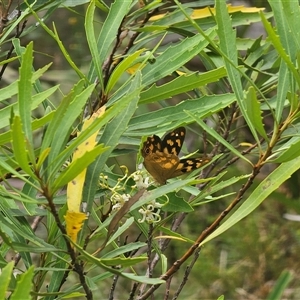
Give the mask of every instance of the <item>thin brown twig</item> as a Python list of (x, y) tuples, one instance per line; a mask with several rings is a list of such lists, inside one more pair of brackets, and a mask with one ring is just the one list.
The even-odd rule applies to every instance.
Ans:
[(8, 21), (8, 14), (13, 1), (14, 0), (9, 0), (8, 4), (5, 8), (2, 0), (0, 3), (1, 9), (1, 14), (0, 19), (1, 17), (0, 24), (0, 35), (2, 35), (4, 28), (5, 28)]
[(173, 278), (169, 278), (166, 282), (166, 286), (165, 290), (164, 299), (162, 300), (168, 300), (170, 293), (171, 279)]
[(194, 252), (194, 254), (193, 258), (190, 264), (186, 269), (184, 273), (184, 275), (183, 279), (175, 293), (172, 299), (172, 300), (176, 300), (181, 292), (183, 288), (187, 282), (189, 276), (192, 270), (192, 269), (199, 257), (201, 249), (201, 247), (197, 247), (199, 248)]
[(129, 296), (128, 300), (133, 300), (134, 298), (134, 296), (136, 292), (139, 285), (139, 283), (135, 282), (133, 285), (131, 290)]

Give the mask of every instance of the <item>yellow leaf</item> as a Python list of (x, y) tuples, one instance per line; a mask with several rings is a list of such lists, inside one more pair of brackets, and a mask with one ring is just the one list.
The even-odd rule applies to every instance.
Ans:
[[(70, 211), (76, 212), (80, 212), (80, 207), (82, 196), (83, 185), (85, 180), (86, 172), (86, 168), (76, 177), (72, 181), (68, 183), (67, 190), (67, 204)], [(85, 141), (81, 144), (77, 148), (73, 155), (73, 161), (81, 157), (88, 151), (92, 150), (95, 146), (97, 142), (96, 139), (98, 132), (97, 131)], [(103, 115), (105, 111), (105, 107), (101, 107), (98, 111), (93, 114), (89, 119), (85, 121), (82, 128), (82, 132), (88, 128), (96, 119)], [(77, 134), (80, 135), (80, 132)]]
[[(230, 13), (240, 12), (247, 13), (253, 13), (258, 12), (262, 10), (264, 10), (264, 8), (249, 7), (239, 6), (233, 6), (230, 4), (227, 5), (228, 11)], [(206, 7), (208, 8), (199, 9), (195, 9), (192, 14), (191, 17), (192, 19), (196, 19), (210, 17), (212, 14), (215, 15), (215, 8), (210, 8)]]
[(65, 217), (66, 223), (66, 228), (67, 234), (71, 239), (76, 244), (78, 232), (81, 230), (83, 223), (84, 220), (88, 218), (87, 217), (86, 214), (80, 212), (76, 212), (70, 211), (68, 210)]
[[(215, 15), (215, 8), (211, 7), (205, 7), (207, 8), (193, 10), (193, 11), (190, 17), (193, 19), (199, 19), (209, 17), (213, 15)], [(253, 13), (261, 11), (265, 9), (265, 8), (250, 7), (238, 6), (233, 6), (230, 4), (227, 5), (228, 11), (230, 13), (240, 12), (247, 13)], [(159, 20), (166, 16), (168, 13), (166, 14), (161, 14), (154, 16), (150, 18), (150, 21), (154, 21)]]

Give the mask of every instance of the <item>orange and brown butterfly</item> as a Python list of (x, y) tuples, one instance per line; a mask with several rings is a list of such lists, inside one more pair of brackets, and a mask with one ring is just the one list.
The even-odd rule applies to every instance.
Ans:
[(141, 152), (144, 159), (143, 163), (146, 169), (159, 184), (165, 184), (168, 179), (181, 175), (201, 167), (210, 161), (209, 157), (198, 158), (180, 159), (178, 155), (182, 147), (186, 133), (185, 127), (180, 127), (165, 135), (164, 139), (160, 139), (157, 135), (153, 135), (147, 138), (142, 147)]

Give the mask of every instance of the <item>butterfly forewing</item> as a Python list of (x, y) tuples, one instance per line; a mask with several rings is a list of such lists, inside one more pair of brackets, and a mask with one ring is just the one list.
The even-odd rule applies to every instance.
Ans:
[(183, 144), (186, 132), (186, 131), (184, 127), (180, 127), (169, 133), (163, 138), (162, 143), (162, 151), (167, 154), (172, 154), (178, 156)]
[(162, 144), (161, 140), (158, 136), (154, 135), (149, 137), (148, 137), (146, 141), (144, 142), (143, 147), (141, 151), (142, 156), (145, 158), (148, 154), (157, 152), (157, 151), (161, 152), (162, 150)]

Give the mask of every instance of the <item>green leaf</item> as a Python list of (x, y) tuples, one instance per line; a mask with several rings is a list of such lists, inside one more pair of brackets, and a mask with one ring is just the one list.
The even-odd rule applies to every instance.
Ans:
[(3, 102), (3, 100), (10, 99), (10, 98), (18, 93), (18, 81), (14, 81), (9, 85), (1, 88), (0, 101), (1, 102)]
[[(112, 45), (116, 38), (120, 26), (124, 17), (127, 13), (132, 3), (132, 0), (127, 1), (114, 1), (110, 7), (108, 16), (106, 17), (103, 25), (97, 40), (97, 46), (98, 52), (95, 48), (95, 44), (93, 32), (92, 28), (92, 24), (86, 23), (87, 27), (88, 25), (87, 32), (88, 42), (91, 47), (91, 52), (93, 57), (99, 57), (93, 60), (89, 71), (88, 78), (90, 82), (94, 82), (96, 76), (94, 63), (96, 62), (97, 65), (102, 67), (103, 64), (110, 50)], [(88, 13), (92, 21), (93, 19), (92, 15), (94, 10), (94, 0), (90, 5)], [(101, 76), (98, 78), (101, 82), (102, 74), (101, 69), (97, 71), (97, 76)]]
[(297, 58), (293, 57), (291, 58), (285, 50), (285, 49), (281, 42), (279, 37), (278, 36), (275, 32), (273, 26), (267, 21), (265, 15), (261, 14), (263, 24), (269, 36), (269, 38), (272, 42), (273, 47), (274, 46), (278, 53), (280, 57), (286, 64), (290, 71), (291, 71), (294, 78), (297, 82), (298, 86), (300, 85), (300, 76), (292, 60), (291, 59), (295, 60)]
[(25, 243), (16, 242), (12, 242), (11, 245), (12, 249), (16, 251), (17, 252), (22, 252), (37, 253), (56, 252), (60, 252), (61, 250), (62, 249), (58, 249), (51, 245), (45, 246), (45, 245), (38, 247), (40, 246), (32, 246)]
[[(10, 124), (9, 120), (12, 110), (15, 114), (19, 114), (19, 110), (18, 103), (14, 103), (9, 105), (8, 105), (1, 109), (0, 112), (0, 128), (6, 127)], [(33, 110), (39, 106), (41, 102), (42, 102), (48, 97), (56, 91), (59, 86), (55, 86), (45, 91), (35, 95), (32, 97), (32, 101), (31, 110)]]
[(171, 97), (178, 94), (190, 91), (201, 86), (205, 86), (209, 83), (215, 82), (227, 75), (227, 73), (224, 67), (221, 67), (215, 70), (209, 71), (203, 73), (199, 73), (199, 72), (187, 75), (182, 75), (175, 79), (170, 82), (163, 84), (159, 86), (155, 85), (151, 86), (148, 90), (141, 92), (141, 98), (139, 102), (141, 104), (151, 103), (157, 101), (170, 98)]
[(174, 239), (180, 240), (186, 242), (191, 243), (189, 244), (194, 244), (194, 241), (178, 233), (171, 230), (170, 229), (163, 226), (159, 226), (159, 230), (165, 234), (163, 235), (167, 235), (173, 237), (174, 237)]
[(34, 268), (32, 265), (25, 273), (21, 274), (17, 282), (17, 284), (16, 288), (12, 294), (10, 298), (12, 300), (21, 300), (19, 299), (26, 300), (31, 300), (32, 298), (31, 293), (33, 286), (33, 282), (32, 282), (34, 274)]
[(34, 177), (35, 177), (30, 167), (29, 161), (28, 158), (28, 151), (26, 145), (26, 138), (23, 131), (23, 127), (21, 123), (21, 119), (18, 115), (14, 116), (13, 122), (11, 130), (12, 143), (14, 152), (14, 156), (16, 160), (24, 171)]
[(276, 97), (276, 103), (275, 116), (278, 123), (280, 123), (282, 119), (283, 115), (282, 113), (285, 105), (285, 102), (287, 98), (287, 94), (289, 90), (290, 86), (290, 73), (286, 65), (283, 61), (281, 61), (278, 76), (278, 85)]
[(247, 94), (246, 95), (246, 99), (245, 103), (247, 112), (249, 117), (249, 119), (259, 134), (267, 141), (269, 140), (264, 128), (261, 115), (260, 103), (258, 102), (255, 91), (253, 87), (250, 87)]
[[(81, 113), (83, 108), (94, 89), (94, 85), (90, 85), (84, 90), (79, 94), (74, 94), (69, 97), (74, 98), (71, 102), (69, 102), (70, 98), (66, 99), (69, 104), (67, 107), (63, 106), (62, 113), (63, 111), (63, 115), (59, 122), (56, 116), (52, 119), (52, 124), (56, 119), (59, 123), (57, 127), (52, 136), (48, 136), (52, 139), (51, 144), (51, 150), (49, 156), (49, 162), (53, 163), (58, 156), (61, 152), (61, 151), (65, 146), (68, 140), (70, 132), (72, 131), (74, 124), (77, 118)], [(56, 169), (54, 168), (60, 167), (59, 162), (56, 164), (52, 164), (51, 169)], [(52, 130), (57, 126), (53, 125)], [(44, 146), (42, 149), (44, 150)]]
[[(189, 212), (193, 211), (193, 209), (189, 203), (185, 201), (182, 197), (178, 197), (175, 192), (173, 192), (168, 194), (169, 202), (168, 200), (167, 204), (162, 207), (162, 210), (168, 212)], [(166, 203), (167, 200), (166, 197), (160, 198), (161, 201), (158, 202), (162, 203)]]
[[(2, 175), (6, 173), (11, 173), (15, 177), (20, 179), (21, 181), (26, 182), (32, 184), (26, 177), (27, 176), (15, 170), (16, 167), (17, 169), (18, 163), (9, 159), (6, 161), (2, 159), (0, 159), (0, 167), (2, 167), (2, 170), (0, 169), (1, 172), (0, 175)], [(15, 194), (10, 194), (10, 198), (13, 198), (14, 200)], [(38, 186), (35, 187), (38, 189)]]
[[(143, 80), (143, 85), (147, 86), (167, 76), (181, 67), (195, 56), (200, 52), (208, 45), (208, 41), (201, 35), (195, 35), (191, 38), (187, 38), (180, 42), (175, 46), (170, 47), (159, 56), (156, 59), (155, 64), (149, 64), (142, 70)], [(215, 38), (216, 34), (215, 30), (211, 29), (206, 33), (211, 39)]]
[[(292, 1), (286, 4), (281, 1), (270, 1), (270, 5), (274, 14), (274, 18), (276, 23), (276, 32), (279, 33), (280, 38), (282, 45), (281, 51), (286, 52), (294, 65), (297, 65), (296, 60), (297, 52), (298, 54), (300, 49), (299, 42), (299, 30), (295, 30), (295, 28), (299, 28), (300, 24), (299, 19), (297, 16), (299, 12), (299, 6)], [(278, 123), (281, 121), (283, 115), (282, 114), (288, 90), (292, 91), (290, 85), (294, 86), (294, 80), (290, 73), (286, 64), (282, 60), (280, 67), (278, 78), (277, 98), (276, 107), (276, 119)], [(292, 109), (296, 109), (298, 104), (298, 99), (293, 103), (291, 103)]]
[(18, 97), (19, 113), (22, 121), (22, 125), (25, 136), (29, 143), (33, 144), (32, 136), (31, 123), (32, 98), (32, 88), (31, 81), (32, 75), (33, 53), (33, 42), (30, 42), (27, 46), (24, 54), (22, 57), (22, 63), (20, 69), (20, 78), (18, 86)]
[(200, 118), (203, 118), (221, 110), (231, 104), (236, 99), (234, 94), (224, 94), (222, 95), (204, 96), (200, 98), (195, 99), (181, 102), (177, 105), (164, 108), (156, 111), (138, 115), (134, 117), (130, 120), (129, 126), (130, 134), (134, 130), (138, 131), (137, 136), (145, 135), (149, 135), (154, 133), (152, 132), (157, 132), (159, 127), (159, 132), (165, 132), (170, 130), (170, 127), (175, 127), (179, 126), (183, 124), (191, 124), (191, 119), (189, 115), (183, 113), (184, 109), (195, 114)]
[(1, 227), (5, 229), (7, 234), (11, 234), (9, 236), (11, 239), (14, 238), (14, 241), (16, 236), (23, 237), (21, 238), (26, 239), (34, 245), (36, 245), (40, 247), (43, 245), (47, 249), (53, 247), (53, 246), (48, 244), (43, 240), (35, 235), (32, 231), (28, 223), (22, 222), (21, 221), (26, 219), (21, 218), (17, 218), (13, 216), (10, 212), (11, 208), (9, 207), (5, 208), (3, 201), (0, 204), (0, 208), (2, 212), (0, 215)]
[(95, 148), (90, 151), (86, 152), (85, 154), (74, 161), (59, 175), (53, 184), (51, 189), (52, 193), (55, 193), (59, 188), (64, 186), (78, 175), (92, 163), (96, 158), (98, 156), (109, 149), (109, 147), (103, 147), (103, 144), (96, 146)]
[[(77, 93), (81, 92), (84, 86), (84, 80), (80, 80), (77, 84), (75, 84), (72, 90), (63, 98), (58, 107), (55, 111), (55, 113), (52, 120), (48, 126), (42, 142), (41, 151), (44, 151), (47, 147), (48, 149), (53, 141), (53, 138), (57, 132), (59, 127), (64, 120), (66, 113), (74, 98)], [(60, 143), (62, 142), (61, 140), (65, 139), (66, 137), (61, 136), (60, 138)]]
[[(224, 193), (218, 197), (212, 197), (213, 194), (219, 191), (223, 191), (226, 187), (227, 188), (240, 181), (249, 178), (250, 175), (243, 175), (238, 177), (234, 177), (234, 176), (229, 179), (224, 181), (218, 182), (226, 173), (227, 172), (220, 173), (217, 177), (212, 179), (208, 185), (208, 188), (206, 188), (195, 196), (195, 197), (190, 203), (193, 207), (197, 205), (202, 205), (209, 202), (224, 198), (224, 197), (228, 197), (230, 195), (224, 195)], [(232, 193), (235, 194), (236, 192)]]
[(6, 266), (1, 269), (0, 280), (0, 299), (6, 299), (6, 295), (11, 277), (14, 266), (14, 262), (12, 261), (6, 265)]
[(218, 34), (220, 41), (220, 50), (221, 50), (230, 83), (232, 88), (234, 92), (241, 111), (254, 138), (259, 146), (259, 139), (257, 135), (256, 131), (250, 119), (244, 103), (244, 94), (241, 79), (240, 72), (238, 69), (238, 60), (236, 42), (236, 36), (235, 32), (232, 28), (232, 26), (226, 3), (225, 1), (221, 0), (216, 0), (216, 18), (218, 25)]
[(253, 211), (274, 191), (284, 182), (295, 172), (300, 168), (300, 157), (297, 158), (287, 163), (283, 163), (274, 171), (259, 184), (259, 185), (252, 193), (232, 215), (219, 227), (210, 235), (203, 241), (202, 241), (200, 245), (204, 244), (218, 236), (233, 226), (241, 220), (247, 216)]
[[(88, 45), (89, 46), (92, 57), (93, 68), (95, 68), (98, 80), (99, 80), (101, 88), (102, 86), (103, 88), (103, 80), (102, 65), (103, 61), (101, 60), (98, 52), (97, 43), (95, 38), (94, 25), (94, 18), (95, 6), (95, 1), (90, 1), (89, 5), (86, 12), (85, 21), (85, 28)], [(91, 80), (90, 75), (89, 78)]]
[(299, 138), (292, 138), (288, 143), (284, 144), (282, 148), (288, 148), (285, 150), (279, 149), (279, 156), (275, 159), (270, 161), (273, 163), (281, 163), (291, 161), (291, 160), (296, 158), (299, 157), (300, 149), (300, 142)]
[(107, 266), (116, 266), (120, 265), (123, 267), (121, 268), (129, 267), (143, 262), (148, 259), (147, 258), (146, 256), (142, 257), (124, 258), (117, 258), (105, 259), (101, 258), (101, 263), (102, 263)]
[(165, 281), (161, 279), (157, 278), (151, 278), (144, 276), (138, 276), (134, 274), (128, 273), (123, 272), (116, 269), (117, 268), (111, 268), (107, 266), (109, 265), (113, 265), (115, 261), (117, 264), (122, 263), (122, 265), (127, 266), (135, 265), (135, 264), (143, 261), (147, 258), (146, 257), (142, 257), (119, 259), (99, 259), (91, 255), (76, 244), (74, 244), (74, 245), (80, 254), (84, 256), (85, 259), (90, 262), (94, 265), (98, 266), (103, 269), (113, 274), (115, 274), (128, 279), (139, 282), (149, 284), (158, 284), (165, 283)]
[(278, 300), (283, 299), (283, 294), (286, 289), (293, 278), (293, 276), (291, 272), (287, 270), (284, 270), (280, 275), (280, 276), (273, 287), (266, 300)]
[[(40, 128), (46, 124), (52, 119), (54, 112), (50, 112), (50, 113), (46, 115), (39, 119), (35, 119), (32, 123), (32, 131), (33, 131)], [(6, 144), (7, 143), (11, 141), (11, 130), (9, 130), (0, 135), (0, 145)]]
[[(144, 48), (140, 50), (135, 52), (124, 59), (119, 63), (111, 75), (107, 84), (105, 91), (106, 94), (109, 94), (110, 92), (120, 79), (121, 76), (132, 64), (140, 55), (140, 54), (144, 52)], [(147, 57), (145, 56), (144, 60), (147, 60)], [(144, 56), (140, 57), (143, 58), (143, 57)]]
[[(116, 241), (117, 238), (122, 234), (133, 224), (134, 220), (134, 218), (133, 217), (129, 217), (121, 226), (120, 225), (114, 233), (109, 239), (106, 245), (110, 244), (111, 242)], [(111, 221), (114, 222), (114, 219)], [(116, 226), (114, 227), (117, 227), (117, 223)]]
[(171, 192), (174, 192), (174, 190), (179, 190), (183, 187), (193, 182), (195, 180), (192, 178), (190, 179), (186, 179), (184, 180), (178, 179), (171, 183), (157, 187), (156, 189), (149, 191), (145, 191), (144, 193), (137, 202), (132, 205), (129, 211), (132, 211), (146, 204), (151, 201), (163, 196)]
[(137, 250), (147, 246), (147, 244), (143, 242), (133, 242), (128, 244), (117, 248), (102, 255), (101, 257), (102, 259), (111, 258), (122, 255), (125, 253), (129, 253), (135, 250)]

